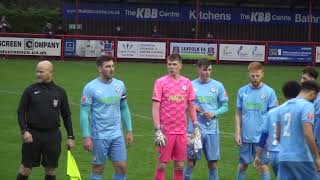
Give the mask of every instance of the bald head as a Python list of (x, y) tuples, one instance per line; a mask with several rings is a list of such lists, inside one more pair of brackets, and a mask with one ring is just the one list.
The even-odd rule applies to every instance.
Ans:
[(50, 61), (44, 60), (46, 61), (42, 61), (37, 64), (36, 73), (37, 78), (38, 82), (48, 83), (49, 82), (52, 80), (53, 65), (52, 64)]

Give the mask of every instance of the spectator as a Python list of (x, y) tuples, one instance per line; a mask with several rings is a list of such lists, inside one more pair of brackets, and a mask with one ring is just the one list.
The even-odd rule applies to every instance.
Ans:
[(2, 16), (1, 18), (0, 27), (0, 32), (9, 32), (11, 30), (11, 26), (6, 19), (6, 16)]
[(184, 37), (189, 38), (196, 38), (196, 31), (195, 27), (192, 27), (190, 32), (186, 32), (186, 36)]
[(206, 37), (206, 38), (210, 39), (214, 38), (212, 33), (211, 32), (207, 32)]
[(113, 33), (113, 36), (124, 36), (124, 32), (122, 30), (120, 25), (117, 25)]
[(161, 36), (161, 35), (158, 29), (157, 25), (154, 25), (152, 29), (151, 36), (154, 38), (160, 38)]
[(52, 36), (54, 33), (53, 27), (51, 23), (47, 22), (45, 26), (42, 28), (42, 33), (44, 34), (48, 34), (46, 35)]
[(64, 29), (62, 24), (59, 24), (57, 27), (56, 31), (54, 32), (59, 35), (67, 34), (65, 30)]

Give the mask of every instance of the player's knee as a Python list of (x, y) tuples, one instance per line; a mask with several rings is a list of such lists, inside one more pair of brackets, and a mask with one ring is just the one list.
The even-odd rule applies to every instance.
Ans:
[(246, 164), (239, 164), (239, 170), (242, 171), (246, 171), (248, 167), (248, 165)]
[(92, 168), (92, 172), (95, 174), (102, 175), (104, 170), (104, 165), (93, 165)]
[(127, 167), (126, 162), (118, 162), (116, 163), (115, 164), (115, 170), (117, 174), (126, 174)]
[(188, 168), (194, 168), (196, 165), (196, 160), (188, 160), (187, 165)]
[(20, 174), (24, 176), (29, 176), (31, 174), (32, 168), (24, 166), (25, 165), (21, 165), (19, 171)]
[(54, 176), (55, 174), (55, 168), (47, 167), (44, 168), (45, 172), (46, 175)]
[(176, 169), (174, 170), (182, 171), (184, 168), (184, 163), (182, 162), (178, 162), (180, 163), (175, 163), (174, 168)]
[(213, 169), (217, 168), (217, 161), (208, 161), (208, 167), (209, 169)]
[(159, 171), (160, 170), (165, 170), (166, 166), (166, 164), (164, 163), (158, 163), (157, 167)]
[(259, 169), (260, 172), (263, 173), (270, 171), (269, 170), (268, 166), (266, 165), (261, 165)]

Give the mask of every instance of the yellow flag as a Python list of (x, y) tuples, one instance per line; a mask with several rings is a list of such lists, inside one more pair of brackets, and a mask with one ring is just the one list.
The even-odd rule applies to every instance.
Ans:
[(72, 155), (70, 151), (71, 150), (68, 150), (67, 163), (67, 174), (70, 178), (70, 180), (81, 180), (81, 178), (79, 170), (73, 156)]

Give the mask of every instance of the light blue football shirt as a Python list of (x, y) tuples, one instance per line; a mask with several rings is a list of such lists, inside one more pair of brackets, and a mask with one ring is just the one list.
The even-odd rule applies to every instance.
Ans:
[(314, 123), (314, 133), (318, 148), (320, 147), (320, 93), (318, 93), (317, 97), (314, 101), (313, 103), (314, 105), (315, 116)]
[(118, 137), (122, 135), (121, 126), (121, 122), (120, 101), (126, 99), (126, 90), (125, 86), (123, 82), (114, 78), (108, 83), (102, 82), (98, 77), (87, 84), (84, 88), (81, 103), (81, 105), (90, 106), (90, 110), (89, 119), (91, 138), (96, 139), (103, 139), (114, 138)]
[[(207, 82), (205, 83), (201, 83), (198, 78), (192, 81), (192, 84), (195, 91), (196, 98), (194, 102), (196, 106), (197, 106), (201, 107), (204, 111), (205, 112), (213, 112), (218, 109), (223, 103), (228, 101), (228, 99), (226, 91), (222, 83), (213, 79), (211, 79)], [(203, 113), (197, 113), (197, 118), (199, 125), (199, 126), (201, 133), (208, 134), (215, 134), (219, 133), (219, 125), (218, 120), (217, 118), (213, 118), (208, 121), (203, 115)], [(189, 120), (188, 123), (188, 132), (192, 132), (193, 130), (193, 126), (191, 120)]]
[(268, 137), (266, 146), (269, 151), (278, 152), (279, 150), (279, 143), (276, 139), (276, 129), (278, 114), (278, 110), (280, 106), (275, 108), (274, 108), (268, 111), (267, 118), (263, 125), (262, 132), (268, 133)]
[(304, 123), (313, 123), (314, 119), (314, 107), (312, 103), (302, 98), (298, 97), (288, 101), (281, 106), (279, 110), (277, 121), (281, 124), (280, 148), (279, 155), (279, 161), (291, 161), (300, 162), (313, 161), (313, 159), (306, 140), (304, 135), (303, 126)]
[(237, 99), (237, 106), (238, 110), (242, 112), (241, 123), (241, 133), (242, 141), (246, 143), (258, 143), (261, 135), (262, 126), (267, 117), (267, 111), (277, 106), (278, 102), (277, 103), (277, 98), (273, 89), (267, 85), (263, 84), (258, 88), (253, 88), (249, 83), (248, 85), (241, 87), (238, 92)]

